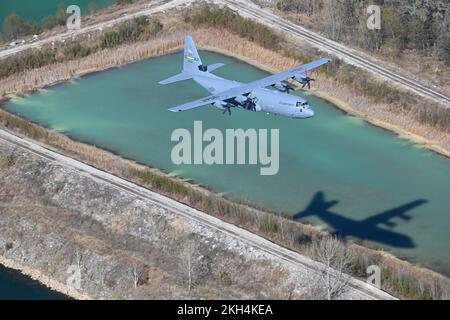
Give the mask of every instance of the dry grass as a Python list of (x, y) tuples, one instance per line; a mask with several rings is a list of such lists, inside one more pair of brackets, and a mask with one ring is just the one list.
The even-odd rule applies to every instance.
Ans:
[[(0, 124), (9, 129), (51, 146), (58, 151), (112, 173), (129, 179), (137, 183), (240, 226), (304, 254), (311, 241), (326, 234), (313, 227), (305, 225), (282, 216), (243, 204), (234, 203), (210, 191), (166, 175), (158, 170), (145, 167), (85, 144), (76, 142), (60, 134), (52, 133), (0, 109)], [(22, 74), (0, 80), (0, 94), (11, 92), (24, 92), (69, 79), (74, 76), (176, 51), (181, 48), (184, 34), (189, 32), (193, 35), (200, 47), (232, 55), (271, 71), (277, 71), (289, 68), (305, 61), (266, 49), (226, 31), (212, 28), (198, 28), (192, 31), (185, 27), (168, 29), (158, 37), (147, 41), (112, 49), (102, 50), (80, 60), (50, 66), (28, 71)], [(354, 275), (364, 277), (366, 266), (376, 263), (384, 268), (386, 276), (384, 288), (398, 296), (413, 298), (439, 298), (444, 299), (449, 297), (450, 287), (448, 279), (433, 272), (413, 266), (389, 255), (353, 244), (348, 244), (359, 254), (354, 264)], [(323, 74), (317, 74), (319, 89), (336, 96), (357, 111), (409, 129), (413, 132), (438, 140), (440, 144), (449, 148), (449, 135), (415, 121), (411, 118), (391, 112), (388, 106), (378, 105), (374, 106), (367, 97), (356, 96), (349, 88), (341, 87), (332, 79)]]
[(7, 170), (12, 167), (14, 166), (16, 160), (13, 154), (9, 154), (7, 155), (1, 155), (0, 158), (0, 168)]
[[(121, 158), (108, 152), (89, 145), (74, 141), (63, 135), (52, 132), (0, 109), (0, 125), (20, 135), (28, 136), (28, 132), (35, 132), (33, 138), (42, 143), (47, 147), (70, 156), (100, 169), (122, 177), (148, 188), (246, 229), (254, 233), (299, 252), (303, 254), (307, 254), (311, 245), (321, 238), (328, 234), (312, 226), (306, 225), (279, 214), (252, 207), (244, 203), (236, 203), (218, 195), (211, 191), (191, 184), (175, 177), (170, 177), (156, 169), (149, 168)], [(356, 257), (352, 264), (352, 274), (357, 277), (366, 278), (365, 272), (368, 265), (376, 264), (383, 269), (383, 288), (396, 296), (409, 298), (432, 299), (448, 299), (450, 295), (450, 282), (447, 278), (429, 270), (416, 267), (387, 254), (351, 243), (346, 244), (356, 253)]]

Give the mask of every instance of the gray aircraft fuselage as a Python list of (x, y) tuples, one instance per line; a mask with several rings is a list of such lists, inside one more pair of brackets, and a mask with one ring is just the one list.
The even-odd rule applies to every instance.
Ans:
[[(264, 88), (255, 88), (249, 97), (254, 98), (255, 99), (256, 107), (253, 111), (260, 112), (264, 112), (296, 119), (310, 118), (310, 117), (314, 116), (314, 112), (310, 107), (307, 101), (303, 98), (275, 90), (271, 90)], [(192, 79), (212, 94), (220, 92), (243, 85), (243, 83), (236, 81), (225, 79), (208, 72), (204, 72), (201, 74), (196, 74)], [(219, 106), (215, 106), (222, 110), (224, 109)]]

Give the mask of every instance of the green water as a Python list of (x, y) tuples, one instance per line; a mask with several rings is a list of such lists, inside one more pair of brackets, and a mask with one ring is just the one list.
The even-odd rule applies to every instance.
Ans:
[[(211, 187), (232, 197), (244, 198), (287, 213), (299, 219), (323, 226), (353, 238), (366, 240), (399, 256), (446, 274), (450, 274), (450, 160), (425, 150), (384, 130), (368, 125), (359, 118), (345, 115), (330, 104), (311, 95), (306, 96), (317, 113), (315, 117), (307, 120), (296, 120), (233, 109), (233, 116), (223, 115), (218, 110), (208, 106), (182, 113), (170, 113), (166, 108), (207, 95), (206, 91), (191, 81), (161, 87), (157, 82), (180, 71), (181, 57), (180, 53), (142, 62), (104, 72), (92, 74), (73, 81), (42, 90), (26, 98), (14, 98), (4, 107), (11, 111), (76, 138), (108, 149), (144, 163), (153, 165)], [(203, 120), (203, 128), (280, 128), (280, 170), (276, 176), (259, 176), (259, 166), (218, 166), (196, 165), (174, 166), (169, 157), (174, 144), (170, 142), (171, 132), (178, 127), (192, 129), (194, 120)], [(226, 66), (216, 71), (218, 75), (242, 81), (249, 81), (265, 76), (265, 72), (232, 58), (207, 52), (201, 52), (205, 63), (225, 62)]]
[(88, 13), (88, 5), (91, 3), (95, 3), (98, 8), (102, 8), (115, 2), (115, 0), (46, 0), (42, 1), (32, 0), (0, 0), (0, 29), (2, 29), (4, 18), (14, 12), (25, 20), (33, 20), (37, 22), (41, 21), (45, 17), (49, 15), (53, 15), (57, 12), (59, 4), (63, 3), (66, 7), (70, 5), (77, 5), (80, 7), (82, 15)]
[(68, 297), (66, 296), (51, 290), (37, 282), (23, 275), (16, 271), (0, 266), (0, 300), (10, 299), (33, 300), (55, 300), (68, 299)]

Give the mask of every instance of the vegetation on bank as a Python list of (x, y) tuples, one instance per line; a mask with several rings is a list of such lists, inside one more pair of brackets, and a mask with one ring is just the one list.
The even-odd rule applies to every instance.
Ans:
[[(167, 195), (175, 199), (239, 225), (305, 254), (309, 245), (327, 234), (274, 213), (264, 213), (241, 204), (237, 204), (217, 195), (200, 190), (177, 179), (164, 176), (153, 170), (105, 160), (105, 153), (94, 148), (83, 147), (71, 141), (24, 120), (1, 111), (0, 116), (0, 123), (6, 127), (24, 134), (36, 140), (43, 141), (95, 166), (122, 176)], [(362, 247), (346, 244), (353, 247), (358, 254), (351, 266), (355, 276), (366, 277), (366, 267), (373, 264), (383, 267), (383, 287), (398, 296), (413, 298), (444, 298), (448, 296), (448, 282), (436, 275), (411, 266), (396, 259)], [(404, 93), (386, 84), (378, 83), (369, 73), (364, 77), (364, 72), (337, 61), (324, 71), (335, 78), (337, 82), (350, 86), (371, 98), (370, 85), (376, 94), (373, 99), (389, 99), (395, 104), (397, 99), (403, 99)], [(91, 45), (77, 44), (66, 47), (55, 54), (56, 61), (66, 61), (84, 56), (101, 49), (100, 42)], [(191, 17), (185, 16), (186, 21), (190, 21), (196, 25), (214, 26), (227, 29), (232, 27), (227, 23), (214, 21), (214, 14), (209, 21), (203, 7), (190, 13)], [(300, 61), (315, 59), (314, 55), (289, 49), (281, 37), (273, 34), (276, 38), (277, 48), (287, 56), (291, 56)], [(245, 27), (229, 30), (262, 46), (259, 42), (266, 43), (263, 37), (255, 37), (254, 29), (259, 25), (253, 22), (250, 33), (244, 32)], [(134, 33), (122, 31), (124, 43), (146, 38), (146, 31)], [(140, 30), (131, 22), (123, 30)], [(367, 78), (363, 86), (359, 86), (358, 77)], [(225, 13), (231, 16), (226, 20), (235, 21), (243, 18), (232, 18), (231, 13)], [(154, 24), (150, 22), (144, 29), (148, 30)], [(201, 18), (194, 22), (196, 15)], [(383, 90), (392, 90), (388, 94)]]
[[(433, 126), (450, 133), (450, 109), (442, 107), (435, 103), (425, 102), (422, 98), (397, 88), (388, 83), (376, 80), (372, 74), (354, 66), (348, 65), (336, 58), (333, 63), (327, 66), (326, 71), (327, 75), (335, 79), (338, 84), (352, 89), (356, 94), (365, 96), (375, 103), (383, 103), (389, 105), (392, 112), (398, 114), (410, 114), (421, 123)], [(116, 30), (103, 33), (94, 45), (81, 44), (69, 45), (60, 52), (48, 49), (36, 52), (32, 51), (19, 56), (6, 59), (0, 63), (0, 79), (30, 69), (37, 68), (59, 62), (82, 58), (96, 52), (101, 49), (116, 47), (125, 43), (148, 39), (156, 35), (163, 30), (163, 25), (159, 20), (153, 19), (149, 21), (141, 17), (120, 25)], [(266, 26), (240, 16), (228, 8), (222, 8), (204, 5), (188, 12), (184, 18), (185, 22), (192, 24), (194, 27), (205, 26), (220, 28), (224, 28), (265, 48), (275, 51), (280, 51), (286, 56), (292, 57), (300, 61), (306, 62), (316, 58), (314, 54), (301, 53), (293, 48), (288, 48), (283, 38)], [(5, 22), (6, 29), (10, 34), (27, 31), (26, 23), (18, 17), (12, 17)], [(312, 4), (307, 1), (304, 5), (294, 10), (309, 12), (313, 16), (322, 10), (311, 8)], [(426, 10), (433, 10), (434, 14), (438, 16), (443, 13), (440, 5), (433, 7), (427, 7)], [(65, 14), (61, 5), (55, 17), (61, 22)], [(283, 5), (287, 11), (295, 3), (287, 1)], [(440, 17), (437, 21), (444, 23)], [(349, 10), (354, 7), (348, 4)], [(344, 14), (349, 14), (344, 9)], [(20, 20), (15, 23), (10, 22)]]
[[(362, 0), (356, 2), (352, 0), (331, 1), (323, 0), (277, 0), (276, 8), (284, 12), (292, 12), (307, 17), (303, 20), (310, 20), (309, 27), (321, 32), (331, 39), (337, 41), (342, 41), (369, 50), (391, 49), (399, 58), (408, 51), (414, 50), (424, 56), (432, 56), (442, 60), (448, 67), (450, 63), (450, 8), (447, 0), (388, 0), (382, 1)], [(379, 5), (381, 10), (381, 30), (370, 30), (367, 26), (367, 9), (371, 4)]]
[[(157, 170), (148, 168), (127, 162), (115, 156), (94, 147), (75, 142), (66, 137), (49, 131), (33, 123), (0, 109), (0, 125), (6, 128), (52, 146), (73, 157), (112, 173), (126, 178), (136, 183), (215, 216), (240, 226), (280, 244), (306, 255), (311, 253), (311, 247), (330, 235), (313, 227), (303, 224), (277, 213), (261, 211), (246, 204), (234, 202), (216, 194), (194, 186), (176, 178), (165, 175)], [(350, 264), (350, 270), (353, 276), (363, 278), (367, 277), (366, 271), (368, 266), (376, 264), (382, 269), (382, 283), (383, 289), (399, 297), (414, 299), (448, 299), (450, 292), (450, 285), (448, 279), (432, 272), (414, 267), (391, 256), (342, 240), (342, 245), (355, 253)], [(0, 165), (5, 166), (11, 163), (11, 159), (2, 159)]]
[(129, 22), (126, 22), (119, 26), (118, 31), (112, 31), (104, 33), (98, 38), (98, 43), (101, 48), (106, 48), (115, 47), (122, 44), (136, 41), (151, 37), (153, 37), (160, 32), (163, 28), (162, 23), (158, 20), (152, 20), (149, 22), (146, 17), (139, 17)]
[(340, 60), (336, 60), (333, 65), (327, 68), (328, 75), (335, 78), (342, 85), (353, 88), (357, 94), (365, 96), (375, 103), (383, 103), (389, 105), (391, 110), (396, 113), (412, 113), (419, 122), (433, 126), (445, 131), (450, 132), (450, 108), (446, 108), (436, 103), (426, 103), (416, 95), (406, 91), (402, 91), (388, 82), (375, 80), (369, 72), (353, 66), (345, 64)]
[(3, 24), (3, 32), (2, 36), (7, 40), (16, 40), (24, 36), (38, 34), (46, 30), (49, 30), (55, 27), (55, 26), (64, 25), (68, 16), (66, 12), (66, 6), (62, 3), (60, 3), (55, 14), (43, 18), (41, 22), (37, 22), (32, 20), (26, 20), (22, 18), (15, 13), (12, 13), (4, 19)]
[(207, 26), (220, 28), (224, 28), (238, 35), (258, 44), (263, 47), (273, 50), (278, 50), (280, 43), (280, 38), (274, 31), (263, 25), (252, 20), (244, 18), (227, 8), (212, 7), (205, 5), (198, 8), (185, 16), (185, 22), (190, 23), (194, 26)]
[[(13, 12), (4, 19), (1, 33), (0, 34), (0, 41), (2, 37), (6, 40), (15, 40), (21, 37), (42, 33), (43, 31), (50, 30), (57, 26), (65, 25), (68, 15), (66, 11), (66, 6), (62, 1), (58, 6), (55, 14), (44, 17), (39, 23), (33, 20), (26, 20)], [(91, 14), (97, 12), (97, 6), (95, 2), (88, 3), (88, 12)], [(134, 0), (116, 0), (115, 4), (124, 5), (132, 4)]]
[(48, 50), (43, 50), (41, 51), (31, 52), (26, 54), (14, 57), (8, 58), (0, 63), (0, 78), (6, 77), (15, 74), (19, 73), (23, 71), (31, 69), (38, 68), (57, 62), (56, 56), (54, 51)]
[(68, 44), (60, 49), (45, 49), (37, 51), (29, 51), (23, 54), (5, 59), (0, 64), (0, 78), (2, 78), (28, 70), (38, 68), (59, 62), (64, 62), (85, 57), (102, 49), (116, 47), (122, 44), (140, 40), (145, 40), (153, 37), (163, 30), (163, 25), (159, 20), (155, 19), (147, 20), (147, 17), (140, 17), (133, 20), (125, 22), (119, 26), (117, 31), (104, 32), (98, 39), (96, 43), (88, 44), (78, 42)]
[[(333, 63), (328, 65), (325, 71), (328, 76), (336, 80), (338, 84), (350, 88), (358, 94), (367, 97), (375, 103), (384, 103), (390, 106), (392, 113), (411, 113), (419, 122), (433, 126), (450, 133), (450, 108), (444, 108), (440, 105), (428, 102), (424, 103), (421, 98), (406, 91), (402, 91), (390, 83), (379, 81), (369, 72), (345, 63), (339, 59), (334, 59)], [(317, 58), (318, 53), (300, 52), (294, 48), (288, 46), (282, 37), (264, 25), (242, 17), (229, 9), (207, 6), (202, 6), (185, 15), (185, 21), (191, 23), (195, 26), (204, 26), (225, 28), (229, 31), (271, 50), (281, 52), (286, 56), (294, 58), (305, 63)]]

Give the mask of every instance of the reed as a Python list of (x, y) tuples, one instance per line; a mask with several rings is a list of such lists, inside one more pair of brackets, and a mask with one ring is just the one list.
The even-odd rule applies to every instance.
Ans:
[[(309, 255), (311, 246), (321, 238), (329, 236), (329, 234), (312, 226), (301, 223), (279, 213), (252, 206), (247, 202), (232, 201), (209, 190), (192, 184), (175, 177), (171, 177), (159, 170), (138, 164), (90, 145), (74, 141), (63, 135), (52, 132), (17, 116), (0, 109), (0, 125), (20, 135), (32, 138), (58, 152), (63, 153), (100, 169), (125, 178), (145, 187), (234, 224), (305, 255)], [(444, 276), (426, 269), (420, 268), (384, 252), (368, 248), (342, 239), (343, 244), (356, 253), (351, 265), (352, 276), (365, 279), (367, 267), (374, 264), (378, 265), (382, 270), (382, 281), (383, 289), (398, 297), (413, 299), (450, 299), (450, 280)], [(0, 167), (15, 165), (5, 154), (0, 159)]]
[[(74, 141), (63, 135), (52, 132), (0, 109), (0, 125), (19, 134), (32, 138), (70, 156), (112, 173), (126, 178), (146, 187), (242, 227), (303, 254), (307, 254), (309, 246), (320, 237), (327, 236), (326, 232), (298, 222), (275, 212), (269, 212), (245, 201), (236, 202), (220, 196), (211, 191), (169, 176), (154, 168), (149, 168), (88, 145)], [(278, 39), (275, 51), (238, 32), (205, 23), (197, 23), (194, 28), (188, 18), (187, 23), (175, 25), (136, 43), (131, 43), (112, 48), (99, 49), (81, 58), (25, 71), (0, 79), (0, 95), (11, 93), (21, 94), (84, 74), (117, 66), (175, 51), (181, 49), (184, 34), (190, 33), (201, 48), (232, 55), (272, 72), (289, 68), (317, 57), (317, 52), (303, 44), (299, 53), (299, 45), (287, 39)], [(445, 128), (448, 115), (439, 111), (423, 111), (420, 106), (430, 104), (395, 88), (388, 88), (368, 74), (358, 75), (355, 70), (337, 62), (324, 71), (316, 73), (318, 90), (337, 97), (347, 105), (351, 105), (351, 110), (401, 127), (409, 131), (432, 139), (450, 151), (450, 136)], [(357, 253), (352, 269), (354, 276), (364, 278), (367, 265), (378, 264), (383, 270), (383, 288), (399, 297), (416, 298), (449, 299), (450, 295), (450, 284), (447, 278), (434, 272), (411, 265), (388, 254), (352, 243), (345, 243)], [(355, 88), (355, 83), (367, 76), (363, 88)], [(439, 120), (429, 113), (437, 113), (445, 120)], [(427, 120), (416, 119), (418, 113)]]

